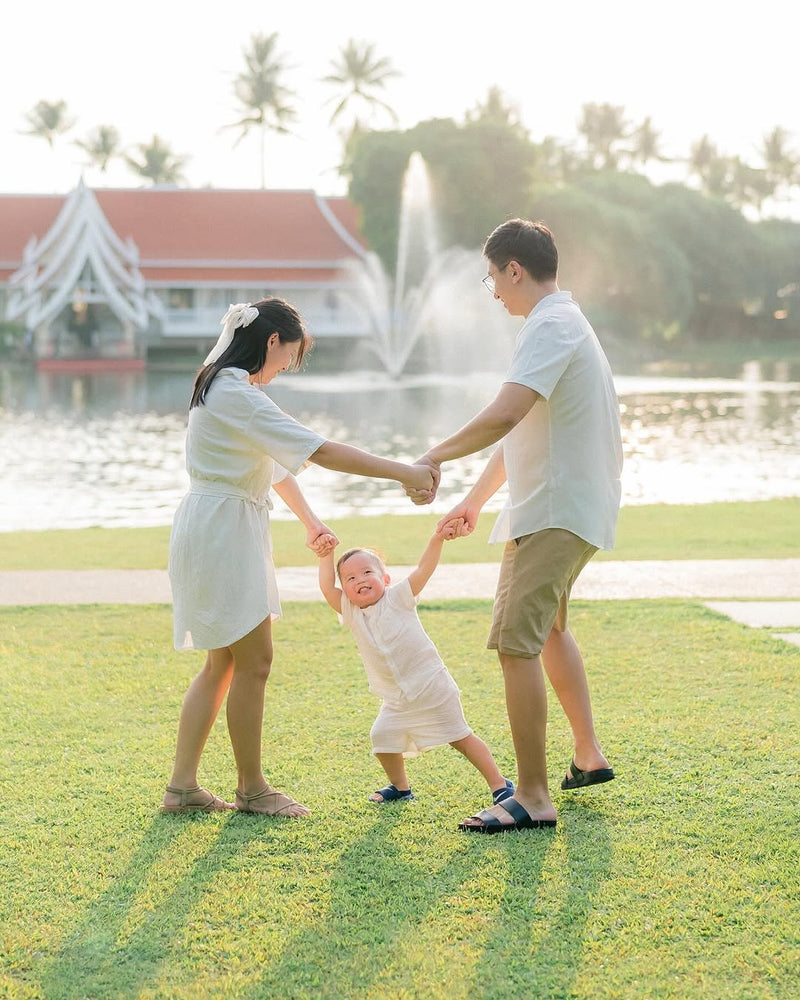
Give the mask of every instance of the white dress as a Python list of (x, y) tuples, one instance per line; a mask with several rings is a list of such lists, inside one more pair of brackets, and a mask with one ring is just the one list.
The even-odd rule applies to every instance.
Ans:
[(373, 753), (401, 753), (407, 758), (431, 748), (463, 739), (473, 733), (464, 716), (459, 690), (434, 644), (425, 631), (417, 613), (418, 598), (413, 594), (409, 580), (406, 578), (388, 588), (376, 604), (362, 609), (351, 603), (345, 593), (341, 595), (342, 621), (354, 634), (364, 665), (371, 691), (382, 699), (381, 709), (370, 731)]
[(191, 487), (176, 511), (170, 539), (169, 572), (173, 601), (175, 649), (211, 649), (225, 647), (243, 637), (268, 617), (279, 617), (281, 610), (271, 551), (268, 492), (273, 481), (280, 481), (289, 469), (294, 474), (326, 440), (287, 415), (261, 390), (250, 384), (247, 371), (229, 367), (217, 373), (203, 403), (190, 410), (186, 443), (186, 464)]

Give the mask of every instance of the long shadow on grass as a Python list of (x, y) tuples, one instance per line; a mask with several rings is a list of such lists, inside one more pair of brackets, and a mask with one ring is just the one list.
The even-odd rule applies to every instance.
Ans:
[[(143, 987), (152, 982), (181, 932), (193, 907), (217, 874), (256, 837), (263, 840), (265, 832), (261, 824), (228, 822), (219, 827), (218, 835), (204, 852), (198, 854), (189, 868), (173, 878), (167, 892), (152, 907), (139, 909), (152, 880), (151, 871), (171, 849), (173, 842), (185, 832), (188, 824), (208, 822), (208, 817), (199, 816), (159, 817), (152, 821), (127, 865), (104, 894), (90, 905), (82, 921), (78, 923), (46, 968), (41, 981), (42, 995), (50, 1000), (64, 1000), (75, 997), (103, 1000), (125, 1000), (139, 995)], [(134, 926), (128, 933), (126, 926), (129, 922)]]
[[(432, 910), (460, 891), (465, 881), (474, 876), (483, 859), (467, 849), (445, 859), (431, 854), (424, 846), (405, 851), (401, 831), (408, 822), (407, 809), (388, 808), (380, 810), (372, 827), (346, 848), (330, 878), (330, 902), (324, 917), (285, 940), (280, 956), (266, 967), (259, 982), (251, 987), (253, 997), (362, 997), (389, 972), (405, 942), (411, 938)], [(400, 824), (399, 836), (394, 836), (396, 825)]]
[(528, 996), (568, 997), (578, 972), (588, 923), (597, 896), (611, 866), (612, 844), (605, 820), (600, 813), (577, 802), (562, 802), (559, 807), (559, 826), (566, 845), (566, 869), (554, 877), (555, 887), (563, 883), (563, 890), (551, 888), (544, 892), (541, 880), (532, 876), (531, 854), (545, 851), (542, 841), (552, 842), (550, 837), (533, 831), (491, 838), (503, 841), (508, 867), (507, 889), (484, 947), (482, 959), (474, 969), (473, 990), (487, 996)]

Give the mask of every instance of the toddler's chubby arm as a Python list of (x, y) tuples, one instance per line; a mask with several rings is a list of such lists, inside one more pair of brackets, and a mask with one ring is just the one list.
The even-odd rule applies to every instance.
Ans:
[(408, 577), (412, 592), (415, 597), (419, 594), (432, 575), (438, 564), (446, 535), (438, 526), (436, 531), (430, 540), (417, 565)]
[(319, 584), (321, 591), (327, 602), (337, 613), (342, 614), (342, 591), (336, 586), (336, 580), (334, 558), (334, 548), (332, 544), (325, 553), (321, 555), (319, 565)]

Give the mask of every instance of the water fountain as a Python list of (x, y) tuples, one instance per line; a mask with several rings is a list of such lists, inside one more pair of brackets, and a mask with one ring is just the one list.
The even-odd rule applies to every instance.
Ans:
[(511, 325), (501, 306), (490, 298), (479, 282), (486, 270), (478, 250), (468, 251), (458, 247), (441, 248), (427, 164), (417, 151), (410, 156), (402, 182), (396, 269), (392, 280), (374, 252), (352, 266), (352, 278), (373, 333), (367, 345), (389, 377), (396, 380), (405, 372), (421, 340), (425, 342), (424, 367), (429, 371), (470, 373), (492, 367), (499, 336), (510, 349), (516, 324)]

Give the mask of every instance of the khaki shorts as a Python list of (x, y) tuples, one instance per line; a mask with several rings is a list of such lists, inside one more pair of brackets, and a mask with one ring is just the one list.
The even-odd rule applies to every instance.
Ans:
[(509, 541), (503, 555), (494, 606), (492, 625), (486, 647), (508, 656), (531, 658), (539, 655), (553, 627), (563, 632), (567, 627), (569, 597), (575, 580), (598, 549), (573, 533), (560, 528), (550, 528)]

